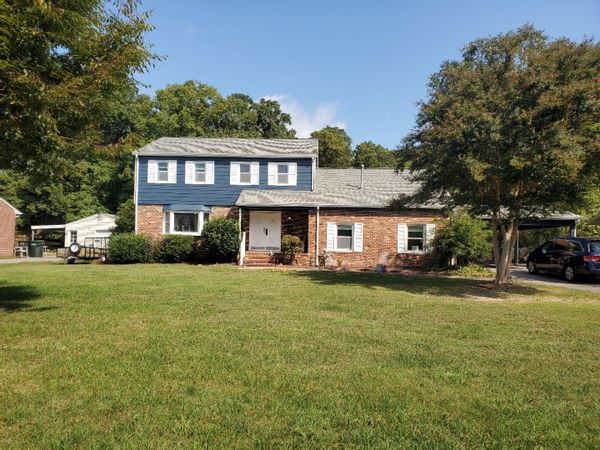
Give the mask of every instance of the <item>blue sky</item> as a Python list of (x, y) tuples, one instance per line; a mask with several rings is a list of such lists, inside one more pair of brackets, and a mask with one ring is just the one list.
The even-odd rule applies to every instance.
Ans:
[(459, 58), (461, 47), (475, 38), (507, 31), (529, 22), (553, 37), (565, 36), (578, 41), (584, 36), (600, 37), (600, 0), (526, 1), (366, 1), (295, 1), (229, 0), (209, 1), (155, 0), (144, 2), (144, 8), (154, 11), (150, 21), (157, 27), (148, 37), (156, 52), (168, 58), (138, 78), (150, 87), (141, 90), (151, 93), (170, 84), (192, 79), (215, 86), (224, 95), (240, 91), (255, 98), (268, 97), (280, 99), (283, 108), (292, 114), (294, 126), (302, 136), (329, 124), (345, 128), (355, 144), (368, 140), (390, 147), (397, 145), (414, 124), (417, 100), (424, 98), (429, 75), (437, 70), (442, 60)]

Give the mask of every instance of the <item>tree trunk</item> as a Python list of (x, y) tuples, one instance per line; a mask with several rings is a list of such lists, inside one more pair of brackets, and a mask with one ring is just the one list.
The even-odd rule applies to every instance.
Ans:
[[(494, 247), (496, 263), (496, 275), (494, 284), (497, 286), (510, 283), (510, 270), (514, 253), (514, 248), (518, 232), (519, 220), (514, 217), (508, 220), (508, 223), (504, 224), (500, 223), (495, 226), (494, 241)], [(502, 239), (502, 245), (500, 248), (500, 236)], [(498, 225), (500, 228), (500, 233), (498, 233)]]

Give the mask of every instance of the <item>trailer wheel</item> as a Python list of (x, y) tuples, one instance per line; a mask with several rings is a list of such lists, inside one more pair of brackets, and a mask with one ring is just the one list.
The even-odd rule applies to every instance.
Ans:
[(67, 259), (67, 263), (70, 264), (74, 264), (76, 260), (76, 258), (72, 256), (69, 256)]
[(79, 244), (80, 243), (74, 242), (69, 245), (69, 250), (73, 255), (77, 255), (80, 251), (81, 249), (81, 245)]

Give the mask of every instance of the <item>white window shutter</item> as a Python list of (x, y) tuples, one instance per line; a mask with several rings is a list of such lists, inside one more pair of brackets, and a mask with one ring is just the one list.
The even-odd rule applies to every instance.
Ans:
[(258, 185), (259, 183), (259, 162), (252, 162), (251, 165), (251, 184), (254, 185)]
[(436, 226), (435, 224), (426, 224), (425, 229), (425, 251), (429, 252), (431, 248), (431, 243), (433, 240), (435, 236), (435, 232)]
[(326, 247), (327, 251), (334, 251), (335, 249), (335, 243), (337, 232), (337, 227), (336, 223), (331, 222), (327, 222), (327, 243)]
[(176, 183), (177, 179), (177, 161), (169, 161), (168, 164), (168, 183)]
[(207, 161), (206, 164), (206, 184), (214, 184), (214, 161)]
[(156, 161), (148, 161), (148, 165), (147, 182), (150, 183), (156, 183), (157, 177), (158, 166)]
[(402, 224), (402, 223), (397, 225), (397, 253), (403, 253), (407, 251), (408, 241), (407, 243), (408, 237), (408, 228), (407, 224)]
[(356, 252), (362, 252), (363, 250), (363, 224), (361, 223), (354, 223), (353, 226), (353, 251)]
[(240, 163), (236, 162), (231, 162), (230, 165), (230, 184), (235, 185), (239, 184), (240, 182)]
[(297, 185), (297, 163), (291, 163), (288, 165), (288, 169), (289, 185), (293, 186)]
[(277, 164), (275, 163), (268, 163), (268, 185), (273, 185), (277, 184)]
[(185, 183), (188, 184), (193, 184), (195, 181), (194, 176), (195, 178), (195, 162), (193, 161), (186, 161), (185, 164)]

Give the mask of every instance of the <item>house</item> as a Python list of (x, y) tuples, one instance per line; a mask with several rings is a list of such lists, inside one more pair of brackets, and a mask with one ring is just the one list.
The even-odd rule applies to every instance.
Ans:
[(353, 268), (372, 268), (378, 264), (403, 266), (420, 264), (442, 216), (440, 205), (422, 205), (402, 211), (391, 211), (386, 206), (397, 194), (414, 192), (416, 187), (407, 174), (388, 169), (318, 169), (318, 141), (314, 139), (222, 139), (200, 138), (161, 138), (135, 151), (135, 231), (157, 239), (166, 234), (200, 235), (204, 224), (212, 218), (225, 216), (238, 219), (246, 239), (243, 244), (248, 262), (272, 262), (280, 250), (281, 236), (288, 234), (300, 237), (304, 244), (304, 252), (297, 258), (301, 265), (314, 265), (323, 262)]
[(106, 240), (111, 236), (112, 230), (116, 225), (116, 216), (112, 214), (103, 213), (99, 213), (65, 224), (65, 247), (68, 247), (71, 243), (76, 242), (86, 246), (102, 247), (106, 247)]
[(16, 217), (22, 214), (19, 210), (2, 198), (0, 198), (0, 256), (12, 256), (14, 252), (15, 242), (15, 237)]

